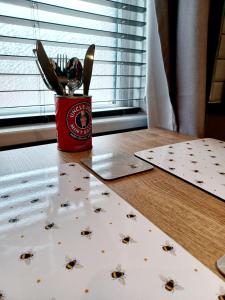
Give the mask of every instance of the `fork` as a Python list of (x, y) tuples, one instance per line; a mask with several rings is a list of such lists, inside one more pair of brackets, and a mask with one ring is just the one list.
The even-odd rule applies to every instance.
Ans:
[(60, 75), (58, 74), (59, 81), (63, 86), (65, 90), (66, 88), (66, 86), (68, 81), (66, 72), (66, 68), (68, 61), (67, 55), (61, 54), (57, 54), (57, 57), (56, 62), (58, 67), (60, 71)]
[(65, 55), (57, 54), (57, 60), (56, 62), (60, 69), (62, 73), (65, 73), (65, 70), (67, 65), (68, 59), (67, 60), (67, 55)]

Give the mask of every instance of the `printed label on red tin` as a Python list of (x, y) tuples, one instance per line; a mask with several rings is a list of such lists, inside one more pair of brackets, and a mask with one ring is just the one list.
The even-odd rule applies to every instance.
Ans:
[(89, 103), (85, 102), (81, 102), (76, 104), (71, 107), (67, 114), (66, 119), (67, 125), (70, 131), (70, 135), (75, 138), (81, 140), (89, 138), (91, 134), (91, 106)]

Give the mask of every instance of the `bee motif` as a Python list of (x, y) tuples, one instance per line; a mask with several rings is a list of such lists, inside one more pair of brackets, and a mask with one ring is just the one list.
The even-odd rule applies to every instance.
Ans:
[(111, 195), (110, 194), (109, 192), (102, 192), (102, 195), (107, 196)]
[(196, 183), (201, 184), (205, 183), (204, 182), (200, 180), (196, 180)]
[(174, 292), (176, 290), (183, 290), (183, 287), (179, 286), (173, 279), (169, 278), (165, 278), (164, 276), (160, 275), (160, 277), (164, 284), (163, 285), (163, 289), (164, 287), (166, 291), (170, 292)]
[(13, 217), (15, 218), (11, 218), (7, 221), (10, 223), (15, 223), (19, 221), (19, 218), (17, 217)]
[(88, 176), (83, 176), (83, 179), (89, 179), (91, 177), (87, 175)]
[(174, 152), (170, 152), (172, 151), (169, 152), (167, 153), (171, 155), (174, 154)]
[(79, 192), (77, 191), (81, 191), (84, 190), (80, 187), (76, 187), (75, 186), (74, 191)]
[(217, 299), (220, 300), (225, 300), (225, 289), (221, 287), (220, 290), (220, 295), (219, 293)]
[(132, 164), (128, 165), (128, 166), (133, 169), (137, 168), (137, 165), (133, 164)]
[(191, 161), (191, 163), (196, 164), (198, 162), (196, 161)]
[(81, 236), (84, 236), (90, 239), (91, 239), (92, 232), (88, 226), (86, 229), (81, 231)]
[(28, 180), (22, 180), (21, 183), (24, 184), (28, 182)]
[(71, 167), (75, 167), (75, 164), (72, 163), (68, 165)]
[(130, 213), (126, 215), (128, 219), (131, 219), (136, 220), (136, 215), (135, 214), (131, 212), (132, 213)]
[(167, 241), (166, 242), (162, 247), (162, 248), (165, 252), (169, 252), (174, 255), (176, 255), (174, 247)]
[(225, 172), (219, 172), (220, 175), (225, 175)]
[(95, 214), (96, 213), (105, 212), (105, 210), (103, 209), (104, 208), (98, 207), (94, 209)]
[(149, 153), (154, 153), (154, 151), (153, 150), (149, 150)]
[(170, 170), (172, 171), (176, 169), (173, 167), (169, 167), (169, 171)]
[(41, 200), (37, 198), (30, 201), (31, 204), (32, 202), (32, 204), (37, 202)]
[(52, 228), (57, 228), (57, 227), (54, 222), (50, 222), (49, 224), (48, 222), (44, 228), (47, 230), (54, 229)]
[(65, 266), (67, 270), (72, 270), (74, 268), (82, 268), (82, 264), (81, 266), (77, 259), (71, 259), (71, 258), (67, 256), (66, 259), (66, 264)]
[(125, 276), (126, 276), (124, 271), (122, 271), (121, 266), (122, 265), (117, 265), (117, 266), (113, 272), (111, 272), (111, 276), (114, 280), (118, 280), (121, 284), (125, 285)]
[(68, 202), (63, 202), (65, 203), (61, 203), (60, 206), (63, 208), (71, 206), (70, 205), (70, 203)]
[(175, 285), (174, 281), (170, 279), (170, 280), (166, 282), (165, 287), (166, 290), (169, 291), (173, 291), (175, 286)]
[(68, 175), (64, 172), (62, 172), (61, 171), (60, 176), (63, 176)]
[(135, 243), (137, 242), (128, 235), (126, 235), (120, 234), (121, 240), (121, 242), (127, 245), (130, 243)]
[(29, 251), (26, 252), (21, 254), (20, 256), (20, 260), (22, 260), (29, 264), (30, 263), (32, 258), (33, 258), (34, 255), (33, 252)]
[(2, 291), (0, 291), (0, 300), (4, 300), (5, 298), (5, 297)]
[(50, 188), (54, 187), (54, 184), (48, 184), (47, 187)]
[(5, 195), (1, 195), (0, 197), (1, 199), (5, 199), (9, 198), (9, 195), (3, 194)]

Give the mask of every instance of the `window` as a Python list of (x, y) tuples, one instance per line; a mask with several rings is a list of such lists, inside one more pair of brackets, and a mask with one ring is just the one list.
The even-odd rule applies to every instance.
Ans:
[(88, 0), (84, 1), (74, 0), (42, 0), (38, 1), (26, 0), (0, 0), (0, 86), (0, 120), (30, 116), (46, 116), (54, 114), (54, 92), (48, 91), (42, 80), (35, 63), (34, 55), (32, 51), (35, 47), (36, 38), (41, 40), (49, 57), (56, 60), (57, 54), (64, 54), (70, 58), (75, 56), (82, 60), (89, 45), (93, 43), (96, 45), (95, 59), (90, 92), (93, 98), (93, 109), (104, 109), (111, 107), (126, 106), (139, 107), (143, 105), (145, 78), (145, 0), (114, 1), (108, 0)]

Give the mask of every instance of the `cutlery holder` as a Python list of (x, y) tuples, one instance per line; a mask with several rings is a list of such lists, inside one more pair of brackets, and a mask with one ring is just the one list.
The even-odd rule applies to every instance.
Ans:
[(91, 96), (85, 96), (81, 95), (73, 96), (63, 96), (55, 95), (56, 124), (57, 133), (58, 149), (62, 151), (75, 152), (85, 151), (92, 148), (92, 113)]

